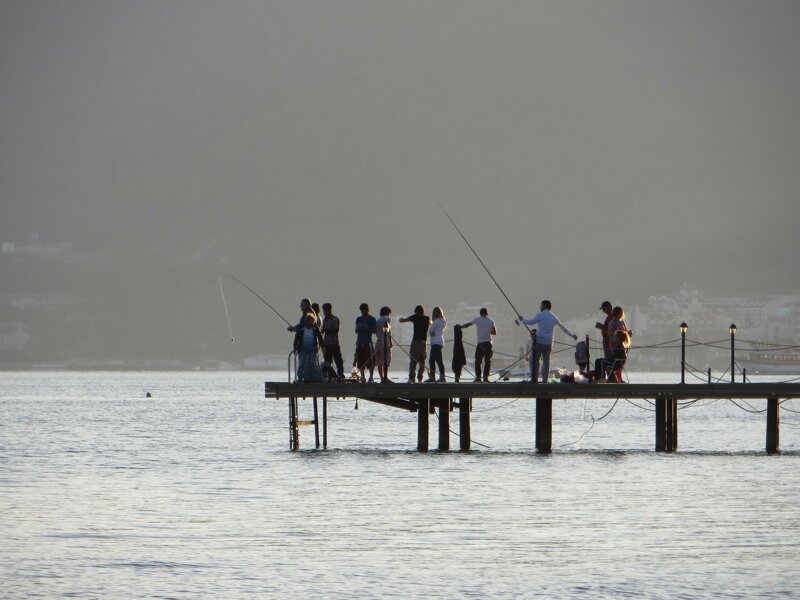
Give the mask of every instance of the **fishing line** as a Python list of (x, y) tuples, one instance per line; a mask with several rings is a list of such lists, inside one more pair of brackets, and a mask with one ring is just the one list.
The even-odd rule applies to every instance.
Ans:
[[(220, 288), (222, 291), (222, 286), (221, 279), (224, 277), (228, 278), (236, 282), (246, 289), (259, 299), (264, 304), (270, 309), (282, 320), (289, 326), (293, 326), (282, 314), (250, 287), (235, 277), (230, 275), (224, 274), (219, 277)], [(224, 301), (224, 292), (223, 294), (223, 303)], [(227, 306), (226, 308), (226, 315), (227, 313)], [(229, 326), (230, 328), (230, 321)]]
[[(515, 317), (521, 315), (503, 289), (489, 270), (488, 268), (472, 246), (454, 221), (439, 202), (437, 204), (456, 230), (460, 236), (472, 252), (499, 290), (515, 313)], [(530, 328), (523, 321), (518, 321), (525, 326), (529, 333), (531, 333)]]
[(234, 342), (234, 337), (232, 331), (230, 318), (228, 309), (223, 289), (221, 277), (218, 280), (219, 285), (226, 316), (229, 332), (232, 345)]

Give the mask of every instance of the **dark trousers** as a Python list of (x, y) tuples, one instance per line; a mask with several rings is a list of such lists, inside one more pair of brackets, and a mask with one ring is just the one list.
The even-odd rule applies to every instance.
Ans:
[(429, 374), (431, 378), (435, 377), (436, 367), (438, 365), (442, 378), (445, 372), (442, 353), (443, 347), (439, 345), (432, 344), (431, 346), (429, 362)]
[(617, 379), (616, 373), (623, 368), (626, 362), (626, 356), (622, 353), (617, 353), (616, 357), (613, 353), (609, 359), (599, 358), (595, 360), (595, 380), (608, 379), (611, 374), (615, 374), (614, 381), (618, 380)]
[(323, 351), (324, 357), (324, 361), (330, 364), (335, 361), (337, 375), (338, 373), (339, 378), (344, 378), (344, 372), (343, 361), (340, 346), (338, 343), (334, 344), (325, 345)]
[[(483, 342), (476, 345), (475, 356), (475, 377), (479, 379), (481, 378), (481, 372), (484, 381), (488, 381), (489, 374), (491, 366), (491, 360), (493, 355), (492, 342)], [(481, 363), (484, 363), (482, 371), (481, 369)]]

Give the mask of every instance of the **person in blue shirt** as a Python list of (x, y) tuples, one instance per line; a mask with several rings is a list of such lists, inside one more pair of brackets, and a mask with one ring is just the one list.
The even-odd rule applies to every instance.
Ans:
[(577, 336), (570, 331), (551, 310), (553, 304), (548, 300), (542, 300), (540, 307), (540, 313), (529, 319), (524, 319), (520, 314), (517, 319), (526, 325), (537, 326), (536, 331), (535, 343), (532, 347), (532, 383), (536, 383), (540, 359), (542, 364), (541, 371), (542, 382), (547, 383), (550, 366), (550, 357), (552, 350), (554, 329), (557, 325), (565, 333), (577, 341)]
[(361, 383), (365, 381), (365, 370), (369, 369), (369, 383), (373, 383), (374, 363), (374, 349), (372, 337), (377, 331), (377, 322), (375, 318), (369, 314), (369, 307), (367, 303), (362, 303), (359, 307), (361, 314), (355, 321), (356, 345), (356, 366), (360, 374)]

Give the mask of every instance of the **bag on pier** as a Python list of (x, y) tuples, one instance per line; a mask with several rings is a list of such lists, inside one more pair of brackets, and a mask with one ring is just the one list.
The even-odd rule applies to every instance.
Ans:
[(581, 366), (588, 365), (589, 360), (589, 356), (587, 346), (585, 341), (580, 341), (576, 343), (575, 356), (576, 365)]

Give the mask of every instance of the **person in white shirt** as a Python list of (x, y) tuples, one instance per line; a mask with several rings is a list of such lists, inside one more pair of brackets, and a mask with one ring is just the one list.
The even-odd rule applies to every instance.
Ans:
[(535, 343), (532, 347), (532, 383), (536, 383), (540, 358), (542, 363), (541, 374), (542, 380), (545, 384), (548, 379), (553, 340), (554, 329), (557, 325), (563, 332), (577, 340), (577, 336), (570, 331), (551, 310), (553, 304), (548, 300), (543, 300), (540, 306), (540, 312), (530, 319), (525, 319), (519, 314), (518, 320), (526, 325), (537, 325)]
[(437, 306), (433, 308), (431, 315), (432, 322), (429, 327), (428, 334), (430, 338), (431, 350), (429, 360), (429, 375), (428, 382), (435, 382), (436, 366), (439, 365), (440, 375), (438, 382), (445, 382), (444, 366), (442, 354), (444, 343), (444, 334), (447, 324), (444, 314), (441, 308)]
[[(480, 316), (475, 318), (471, 322), (460, 325), (462, 329), (475, 325), (477, 334), (477, 343), (475, 353), (475, 382), (481, 381), (481, 374), (484, 382), (488, 382), (489, 375), (493, 353), (492, 348), (492, 336), (496, 335), (496, 330), (494, 321), (488, 317), (488, 310), (485, 308), (480, 308)], [(483, 361), (483, 369), (480, 367)]]

